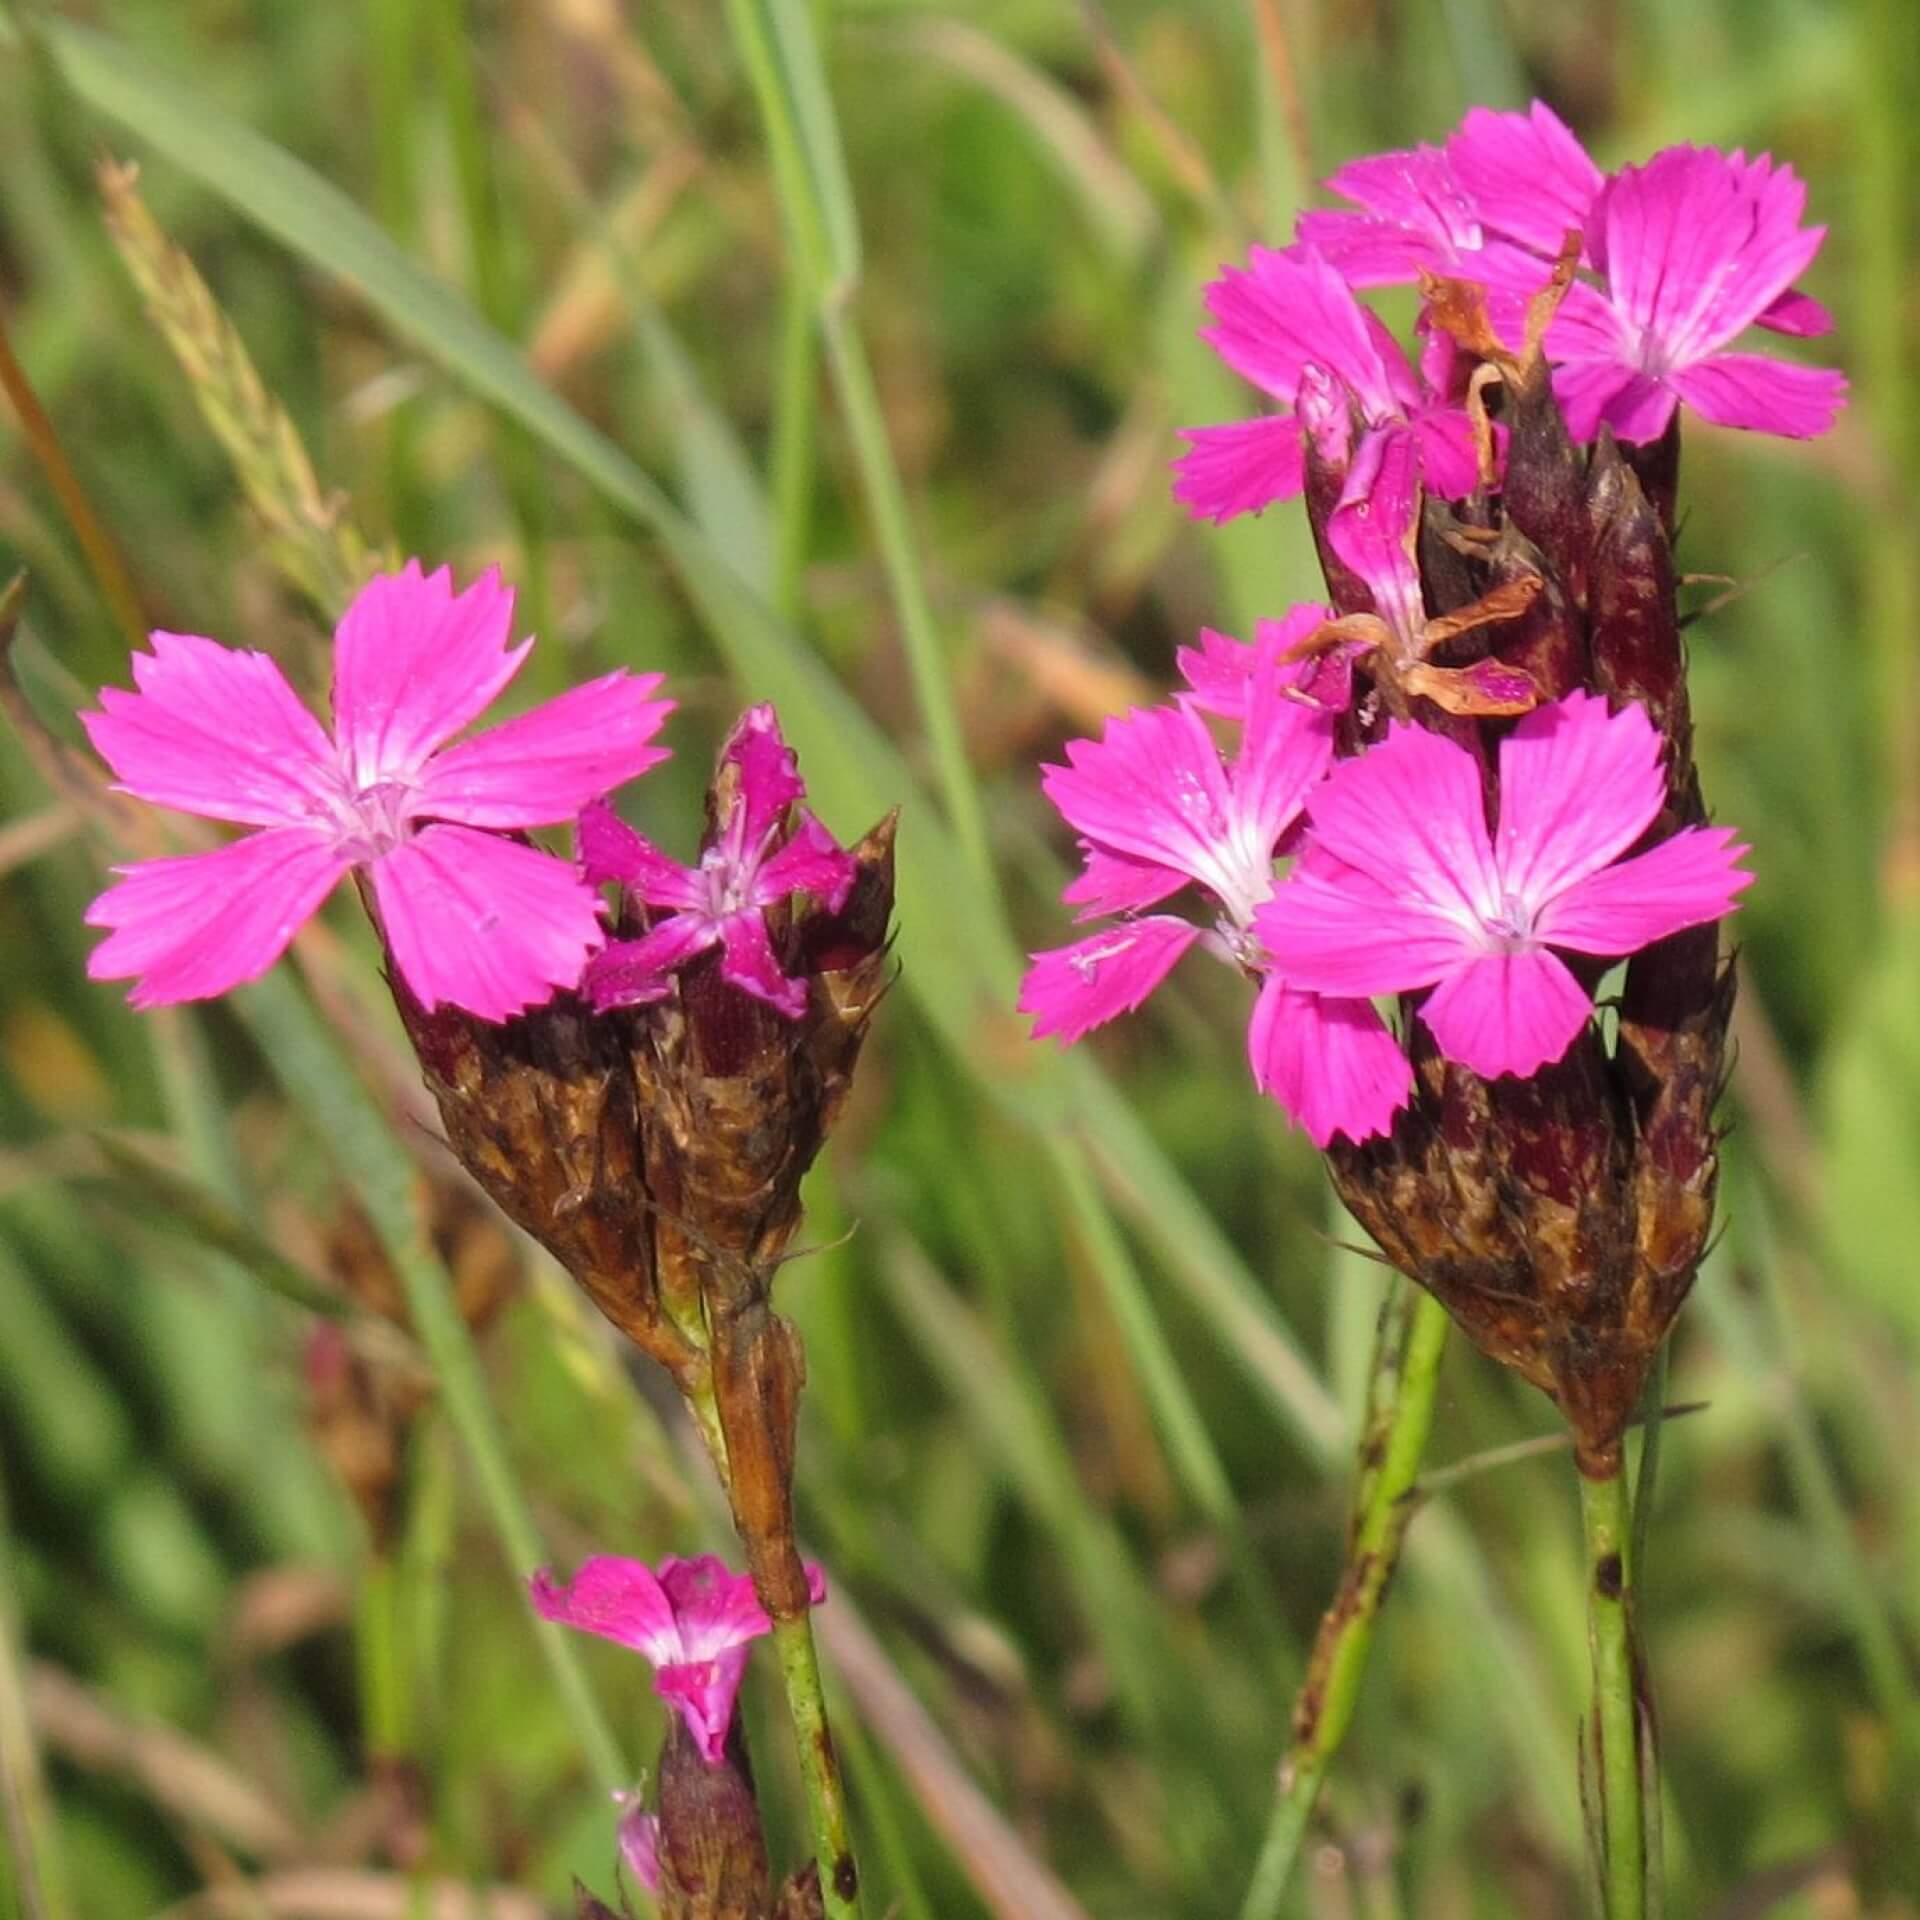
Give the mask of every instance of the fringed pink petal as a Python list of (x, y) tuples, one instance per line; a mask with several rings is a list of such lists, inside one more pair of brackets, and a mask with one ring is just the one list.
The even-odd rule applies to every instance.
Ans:
[(138, 977), (128, 1002), (139, 1009), (213, 997), (265, 974), (351, 866), (326, 834), (303, 828), (269, 828), (205, 853), (151, 860), (116, 869), (119, 879), (86, 909), (87, 924), (114, 930), (88, 957), (88, 977), (102, 981)]
[(1332, 763), (1335, 746), (1335, 723), (1333, 712), (1289, 696), (1296, 675), (1266, 650), (1249, 682), (1241, 743), (1231, 771), (1230, 827), (1237, 852), (1234, 868), (1254, 875), (1269, 867), (1278, 843), (1300, 813), (1308, 795), (1321, 781)]
[(1170, 867), (1209, 884), (1217, 873), (1218, 852), (1229, 834), (1231, 793), (1218, 750), (1199, 716), (1175, 705), (1134, 710), (1109, 721), (1099, 742), (1078, 740), (1067, 743), (1068, 767), (1044, 767), (1041, 784), (1048, 797), (1076, 831), (1110, 849), (1140, 860)]
[(576, 984), (603, 937), (596, 898), (570, 864), (522, 844), (461, 825), (436, 823), (372, 863), (371, 878), (389, 953), (405, 980), (426, 1008), (451, 1003), (484, 1020), (504, 1021)]
[(1803, 293), (1791, 290), (1776, 298), (1757, 318), (1755, 325), (1790, 337), (1809, 338), (1822, 336), (1832, 331), (1835, 325), (1834, 316), (1824, 304)]
[(1661, 738), (1641, 705), (1630, 703), (1613, 715), (1604, 697), (1578, 691), (1524, 716), (1500, 747), (1500, 819), (1495, 842), (1501, 895), (1530, 915), (1566, 888), (1607, 865), (1638, 840), (1665, 803), (1665, 781), (1660, 762)]
[(1268, 414), (1242, 422), (1181, 430), (1189, 451), (1173, 462), (1173, 495), (1197, 518), (1220, 524), (1246, 513), (1259, 513), (1272, 503), (1297, 497), (1304, 487), (1304, 460), (1299, 427), (1291, 414)]
[(1488, 1079), (1508, 1074), (1525, 1076), (1562, 1057), (1584, 1026), (1592, 1008), (1587, 994), (1556, 955), (1539, 949), (1523, 952), (1482, 954), (1441, 983), (1419, 1010), (1444, 1055)]
[(1206, 289), (1205, 300), (1215, 324), (1201, 334), (1231, 368), (1287, 407), (1292, 405), (1307, 367), (1320, 365), (1354, 391), (1369, 417), (1392, 409), (1387, 373), (1365, 314), (1348, 283), (1332, 265), (1305, 248), (1279, 251), (1255, 245), (1246, 269), (1229, 267)]
[(578, 859), (588, 884), (618, 883), (648, 905), (692, 908), (705, 903), (706, 889), (702, 874), (677, 862), (621, 820), (608, 802), (595, 799), (582, 810), (576, 835)]
[(1846, 398), (1849, 384), (1842, 373), (1740, 352), (1717, 353), (1671, 375), (1670, 384), (1680, 398), (1705, 419), (1726, 427), (1772, 433), (1792, 438), (1812, 438), (1828, 432)]
[(717, 944), (721, 937), (720, 923), (701, 913), (687, 912), (670, 915), (639, 939), (611, 941), (587, 963), (580, 987), (596, 1011), (604, 1013), (616, 1007), (649, 1003), (665, 997), (671, 987), (673, 974), (687, 961)]
[(1613, 428), (1617, 438), (1639, 445), (1658, 441), (1671, 420), (1678, 402), (1673, 388), (1618, 361), (1590, 361), (1555, 364), (1552, 384), (1572, 439), (1578, 443), (1592, 440), (1603, 422)]
[(1271, 974), (1263, 981), (1248, 1027), (1248, 1049), (1254, 1080), (1322, 1150), (1339, 1134), (1356, 1144), (1390, 1131), (1394, 1114), (1409, 1102), (1412, 1084), (1411, 1065), (1396, 1039), (1367, 1000), (1330, 999), (1292, 989)]
[(1063, 889), (1062, 901), (1079, 909), (1075, 918), (1081, 921), (1137, 911), (1157, 905), (1191, 882), (1191, 876), (1158, 863), (1144, 862), (1111, 852), (1095, 844), (1083, 841), (1084, 864), (1082, 873)]
[(463, 592), (455, 594), (450, 568), (426, 574), (416, 559), (398, 573), (374, 576), (355, 597), (336, 628), (333, 709), (343, 764), (354, 789), (416, 778), (430, 755), (483, 713), (518, 671), (532, 643), (507, 648), (514, 596), (491, 568)]
[[(1501, 907), (1497, 873), (1485, 820), (1479, 770), (1470, 754), (1449, 739), (1416, 727), (1394, 723), (1385, 741), (1337, 767), (1309, 800), (1308, 810), (1317, 847), (1371, 879), (1390, 898), (1477, 923), (1493, 917)], [(1368, 995), (1386, 988), (1351, 989)]]
[(1462, 916), (1415, 897), (1404, 897), (1323, 856), (1303, 861), (1257, 911), (1252, 924), (1276, 976), (1295, 988), (1340, 998), (1363, 999), (1433, 985), (1481, 951), (1477, 938)]
[(731, 985), (767, 1003), (792, 1020), (804, 1015), (809, 1000), (806, 980), (792, 978), (783, 971), (772, 946), (761, 908), (754, 908), (728, 915), (718, 923), (722, 949), (721, 974)]
[(203, 637), (158, 631), (150, 635), (151, 654), (134, 654), (131, 666), (138, 690), (102, 689), (99, 709), (79, 716), (96, 750), (111, 767), (122, 789), (153, 804), (224, 821), (261, 826), (319, 825), (333, 820), (345, 798), (331, 742), (272, 660), (262, 653), (229, 649)]
[(1647, 852), (1583, 877), (1557, 896), (1535, 920), (1534, 935), (1547, 945), (1607, 956), (1625, 956), (1683, 929), (1719, 920), (1734, 910), (1736, 899), (1754, 877), (1737, 863), (1749, 849), (1738, 843), (1734, 830), (1695, 828), (1681, 831)]
[(1484, 226), (1550, 259), (1559, 255), (1566, 230), (1584, 231), (1605, 177), (1563, 121), (1544, 103), (1535, 101), (1525, 113), (1473, 108), (1445, 145), (1455, 181)]
[(438, 753), (428, 762), (413, 809), (415, 816), (447, 819), (478, 827), (512, 829), (549, 825), (574, 818), (588, 802), (617, 788), (668, 757), (667, 750), (648, 745), (676, 703), (651, 697), (662, 681), (659, 674), (636, 676), (620, 671), (571, 690), (529, 712)]
[(804, 891), (823, 901), (829, 911), (836, 912), (842, 907), (858, 873), (857, 862), (813, 815), (802, 811), (791, 837), (760, 866), (748, 894), (749, 905), (764, 906), (784, 899), (796, 891)]
[(530, 1597), (536, 1612), (544, 1619), (596, 1635), (637, 1651), (657, 1667), (682, 1661), (687, 1657), (670, 1597), (653, 1570), (637, 1559), (597, 1554), (584, 1561), (571, 1582), (558, 1581), (547, 1568), (539, 1570), (529, 1580)]
[(796, 755), (784, 740), (775, 708), (764, 702), (743, 712), (722, 750), (721, 764), (736, 768), (738, 784), (735, 815), (722, 831), (728, 845), (749, 853), (756, 849), (787, 807), (804, 797), (806, 787), (798, 772)]
[(1201, 629), (1198, 648), (1178, 648), (1176, 663), (1191, 692), (1192, 704), (1206, 712), (1230, 719), (1245, 719), (1248, 686), (1261, 657), (1283, 662), (1292, 648), (1334, 617), (1326, 603), (1298, 603), (1279, 619), (1262, 619), (1257, 623), (1255, 641), (1250, 645), (1210, 628)]
[(1063, 1043), (1074, 1043), (1094, 1028), (1142, 1005), (1199, 935), (1200, 928), (1174, 916), (1151, 916), (1105, 929), (1065, 948), (1034, 954), (1017, 1002), (1019, 1010), (1034, 1016), (1033, 1037), (1057, 1036)]

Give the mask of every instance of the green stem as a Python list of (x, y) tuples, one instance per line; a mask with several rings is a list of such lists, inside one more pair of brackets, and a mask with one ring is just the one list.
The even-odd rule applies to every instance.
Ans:
[(361, 1570), (355, 1635), (366, 1755), (371, 1760), (385, 1760), (406, 1754), (408, 1742), (408, 1703), (402, 1640), (402, 1587), (394, 1557), (376, 1547), (368, 1552)]
[(791, 268), (815, 304), (823, 347), (850, 440), (901, 631), (920, 716), (930, 744), (938, 785), (960, 852), (986, 899), (997, 895), (984, 811), (972, 770), (882, 404), (851, 306), (860, 271), (858, 225), (811, 12), (802, 0), (729, 0), (729, 18), (765, 122), (769, 155), (787, 223)]
[(861, 1909), (858, 1876), (849, 1839), (842, 1777), (828, 1721), (822, 1682), (809, 1614), (777, 1624), (773, 1635), (790, 1713), (796, 1735), (810, 1827), (820, 1871), (825, 1920), (859, 1920)]
[(797, 622), (805, 608), (804, 577), (810, 549), (815, 470), (816, 362), (816, 320), (813, 302), (792, 274), (783, 287), (769, 472), (774, 524), (772, 599), (787, 620)]
[(1588, 1748), (1600, 1830), (1594, 1837), (1606, 1920), (1644, 1920), (1648, 1873), (1637, 1655), (1632, 1617), (1633, 1545), (1626, 1476), (1619, 1468), (1606, 1479), (1579, 1478), (1586, 1547), (1586, 1573), (1593, 1694)]
[(1417, 1482), (1433, 1419), (1438, 1373), (1449, 1332), (1448, 1316), (1432, 1295), (1400, 1279), (1383, 1307), (1380, 1338), (1376, 1347), (1345, 1566), (1335, 1596), (1319, 1628), (1294, 1710), (1291, 1743), (1281, 1772), (1278, 1798), (1241, 1911), (1241, 1920), (1270, 1920), (1280, 1909), (1326, 1770), (1351, 1724), (1381, 1609), (1419, 1500)]

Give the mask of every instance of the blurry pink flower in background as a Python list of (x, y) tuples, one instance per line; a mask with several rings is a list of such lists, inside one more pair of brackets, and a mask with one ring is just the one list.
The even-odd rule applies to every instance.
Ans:
[[(756, 1598), (750, 1575), (732, 1573), (717, 1556), (667, 1557), (656, 1572), (638, 1560), (598, 1554), (583, 1563), (571, 1583), (561, 1583), (543, 1568), (528, 1581), (532, 1603), (542, 1618), (608, 1639), (642, 1654), (654, 1666), (656, 1692), (678, 1712), (708, 1765), (718, 1765), (723, 1755), (751, 1642), (771, 1632), (771, 1622)], [(824, 1576), (816, 1565), (807, 1568), (813, 1605), (825, 1600)]]
[(261, 829), (210, 852), (134, 863), (88, 908), (87, 922), (114, 930), (88, 961), (93, 979), (136, 978), (130, 1002), (141, 1008), (215, 996), (266, 972), (342, 877), (366, 869), (392, 961), (425, 1007), (448, 1003), (487, 1020), (503, 1020), (575, 983), (601, 936), (596, 900), (567, 863), (504, 835), (571, 820), (586, 802), (667, 757), (650, 743), (673, 704), (653, 697), (661, 676), (614, 672), (460, 744), (448, 744), (486, 709), (517, 673), (533, 642), (507, 647), (514, 596), (491, 572), (457, 595), (447, 569), (426, 576), (417, 561), (366, 583), (336, 628), (331, 740), (270, 658), (195, 636), (158, 632), (132, 663), (137, 692), (108, 687), (82, 722), (123, 790), (162, 807)]
[(641, 1887), (651, 1894), (658, 1895), (661, 1889), (661, 1874), (659, 1860), (660, 1821), (658, 1816), (645, 1810), (637, 1794), (617, 1793), (613, 1798), (623, 1811), (617, 1827), (617, 1842), (622, 1861)]
[(597, 1010), (657, 1000), (667, 994), (673, 972), (699, 954), (719, 945), (723, 979), (795, 1019), (807, 1006), (807, 984), (782, 972), (766, 925), (765, 910), (797, 892), (812, 893), (837, 913), (858, 872), (854, 860), (804, 808), (789, 816), (805, 793), (794, 753), (784, 742), (773, 707), (762, 704), (744, 714), (721, 754), (722, 769), (735, 773), (731, 804), (696, 867), (682, 866), (628, 826), (603, 802), (588, 808), (580, 820), (580, 858), (590, 883), (617, 882), (648, 907), (671, 909), (639, 939), (612, 942), (589, 966), (583, 986)]
[(1407, 438), (1416, 446), (1429, 489), (1447, 498), (1464, 497), (1479, 478), (1472, 429), (1464, 409), (1417, 378), (1400, 347), (1380, 321), (1359, 304), (1350, 285), (1333, 266), (1306, 247), (1278, 250), (1254, 246), (1246, 269), (1228, 267), (1206, 292), (1214, 324), (1201, 335), (1233, 370), (1271, 396), (1283, 410), (1247, 421), (1183, 430), (1188, 450), (1175, 464), (1175, 495), (1197, 517), (1221, 522), (1301, 493), (1305, 472), (1298, 409), (1303, 387), (1330, 389), (1360, 415), (1362, 446), (1376, 438)]
[[(1063, 896), (1086, 919), (1120, 914), (1117, 923), (1064, 948), (1035, 954), (1021, 990), (1020, 1009), (1035, 1016), (1034, 1034), (1075, 1042), (1091, 1029), (1141, 1005), (1196, 941), (1242, 969), (1263, 974), (1266, 959), (1251, 929), (1274, 884), (1274, 860), (1333, 758), (1332, 714), (1288, 693), (1294, 675), (1277, 660), (1278, 643), (1298, 622), (1274, 623), (1237, 694), (1245, 722), (1238, 752), (1228, 764), (1192, 701), (1134, 711), (1109, 722), (1100, 741), (1069, 742), (1067, 767), (1047, 767), (1042, 781), (1049, 798), (1081, 836), (1086, 868)], [(1322, 1000), (1265, 978), (1248, 1032), (1253, 1078), (1322, 1146), (1337, 1131), (1358, 1141), (1385, 1129), (1408, 1094), (1409, 1068), (1393, 1037), (1369, 1005)], [(1221, 910), (1212, 929), (1171, 913), (1132, 917), (1197, 882)], [(1240, 664), (1219, 649), (1239, 644), (1214, 635), (1210, 651), (1230, 676)]]
[(1620, 859), (1659, 815), (1665, 799), (1658, 732), (1637, 704), (1611, 715), (1603, 698), (1577, 692), (1522, 719), (1501, 746), (1499, 831), (1488, 834), (1479, 768), (1469, 753), (1440, 735), (1396, 724), (1384, 743), (1339, 766), (1309, 800), (1309, 849), (1255, 920), (1276, 972), (1298, 988), (1357, 997), (1435, 988), (1419, 1012), (1444, 1054), (1481, 1075), (1529, 1074), (1564, 1054), (1592, 1012), (1590, 996), (1552, 950), (1622, 957), (1672, 933), (1726, 916), (1751, 877), (1735, 863), (1743, 852), (1730, 829), (1687, 828), (1631, 859)]

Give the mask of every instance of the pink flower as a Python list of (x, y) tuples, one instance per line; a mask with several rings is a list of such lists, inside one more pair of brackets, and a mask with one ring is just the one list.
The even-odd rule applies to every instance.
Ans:
[(1199, 518), (1222, 521), (1299, 494), (1304, 484), (1304, 459), (1296, 411), (1306, 388), (1331, 390), (1361, 416), (1363, 445), (1376, 438), (1407, 438), (1416, 448), (1430, 489), (1450, 499), (1472, 492), (1478, 477), (1471, 425), (1463, 409), (1422, 385), (1391, 335), (1357, 300), (1342, 274), (1308, 247), (1273, 250), (1255, 246), (1246, 269), (1227, 268), (1206, 292), (1216, 324), (1201, 335), (1233, 369), (1275, 399), (1282, 410), (1254, 420), (1182, 431), (1189, 449), (1175, 464), (1175, 494)]
[(1802, 227), (1806, 188), (1786, 165), (1680, 145), (1611, 177), (1596, 209), (1588, 249), (1607, 276), (1605, 291), (1578, 282), (1570, 288), (1545, 339), (1559, 398), (1575, 439), (1589, 438), (1603, 421), (1627, 442), (1659, 439), (1681, 401), (1717, 424), (1804, 438), (1826, 431), (1843, 400), (1847, 381), (1837, 372), (1724, 349), (1751, 324), (1797, 333), (1823, 330), (1825, 310), (1790, 291), (1790, 284), (1815, 256), (1826, 229)]
[(1665, 799), (1658, 732), (1637, 704), (1610, 716), (1603, 698), (1577, 692), (1522, 719), (1501, 746), (1499, 828), (1488, 834), (1478, 767), (1465, 750), (1435, 733), (1396, 724), (1384, 743), (1339, 766), (1309, 800), (1310, 849), (1255, 921), (1278, 976), (1297, 989), (1357, 997), (1435, 988), (1419, 1011), (1445, 1055), (1484, 1076), (1531, 1073), (1565, 1053), (1592, 1011), (1588, 994), (1551, 948), (1610, 957), (1630, 954), (1677, 931), (1724, 917), (1751, 876), (1735, 863), (1744, 851), (1729, 829), (1686, 828), (1644, 853), (1620, 859), (1658, 816)]
[[(542, 1568), (528, 1582), (532, 1603), (542, 1618), (608, 1639), (642, 1654), (654, 1666), (656, 1692), (678, 1712), (708, 1765), (718, 1765), (723, 1755), (751, 1642), (773, 1630), (771, 1621), (756, 1598), (750, 1576), (732, 1573), (717, 1556), (667, 1557), (656, 1573), (640, 1560), (598, 1554), (585, 1561), (570, 1584), (562, 1584)], [(813, 1605), (825, 1602), (825, 1581), (819, 1567), (807, 1568)]]
[(87, 923), (113, 930), (88, 961), (93, 979), (136, 978), (130, 1003), (141, 1008), (215, 996), (263, 974), (349, 870), (367, 871), (392, 961), (425, 1007), (449, 1003), (487, 1020), (503, 1020), (573, 984), (601, 936), (595, 899), (566, 863), (505, 835), (574, 818), (583, 802), (666, 758), (650, 742), (673, 703), (651, 698), (661, 676), (615, 672), (477, 736), (449, 745), (513, 679), (533, 642), (507, 647), (513, 596), (492, 571), (458, 595), (447, 569), (425, 576), (417, 560), (364, 586), (336, 627), (331, 740), (269, 658), (190, 635), (154, 632), (151, 653), (133, 656), (136, 693), (108, 687), (82, 723), (124, 790), (162, 807), (261, 829), (210, 852), (134, 863), (87, 911)]
[(682, 866), (626, 825), (601, 801), (586, 810), (580, 822), (580, 855), (590, 883), (617, 882), (645, 906), (670, 909), (641, 939), (611, 942), (587, 969), (584, 988), (597, 1010), (658, 1000), (668, 992), (673, 972), (700, 953), (720, 946), (722, 978), (796, 1019), (807, 1009), (807, 986), (782, 971), (765, 921), (766, 909), (803, 890), (839, 911), (856, 877), (856, 862), (804, 808), (790, 824), (789, 814), (806, 792), (771, 705), (759, 705), (744, 714), (722, 752), (722, 769), (733, 781), (728, 809), (695, 868)]
[[(1100, 742), (1070, 742), (1067, 766), (1045, 769), (1045, 792), (1082, 838), (1086, 870), (1065, 892), (1084, 919), (1120, 914), (1116, 923), (1065, 948), (1034, 954), (1018, 1005), (1035, 1017), (1034, 1034), (1069, 1042), (1144, 1002), (1192, 944), (1204, 943), (1222, 959), (1257, 974), (1267, 961), (1251, 931), (1255, 915), (1274, 888), (1274, 857), (1299, 819), (1303, 802), (1332, 761), (1334, 724), (1330, 712), (1294, 698), (1269, 646), (1240, 693), (1245, 722), (1239, 753), (1228, 765), (1191, 700), (1130, 713), (1108, 723)], [(1409, 1093), (1409, 1064), (1371, 1007), (1323, 1002), (1312, 994), (1263, 994), (1248, 1036), (1254, 1077), (1321, 1146), (1337, 1131), (1357, 1140), (1384, 1130)], [(1197, 882), (1219, 908), (1211, 929), (1172, 914), (1134, 915)]]

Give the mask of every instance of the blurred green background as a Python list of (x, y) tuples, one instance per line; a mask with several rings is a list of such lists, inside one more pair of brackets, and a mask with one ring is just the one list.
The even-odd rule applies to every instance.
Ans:
[[(1711, 801), (1756, 847), (1720, 1240), (1676, 1336), (1671, 1397), (1711, 1403), (1667, 1435), (1642, 1620), (1662, 1703), (1674, 1915), (1912, 1916), (1896, 1835), (1913, 1821), (1920, 1585), (1920, 723), (1914, 10), (1902, 0), (1232, 0), (818, 5), (826, 87), (800, 90), (780, 168), (730, 18), (805, 24), (805, 8), (689, 0), (124, 0), (91, 8), (10, 7), (0, 62), (0, 280), (7, 331), (152, 620), (311, 665), (324, 625), (286, 582), (101, 227), (94, 162), (127, 157), (364, 532), (467, 574), (498, 560), (541, 639), (523, 698), (622, 663), (669, 670), (685, 705), (636, 815), (684, 853), (711, 745), (742, 699), (777, 696), (827, 821), (847, 838), (905, 799), (899, 982), (780, 1291), (810, 1343), (802, 1517), (842, 1600), (828, 1633), (874, 1915), (1230, 1916), (1255, 1853), (1301, 1655), (1338, 1570), (1353, 1418), (1383, 1274), (1347, 1249), (1313, 1155), (1246, 1083), (1235, 983), (1199, 966), (1079, 1063), (1027, 1046), (1011, 1009), (1011, 948), (1063, 939), (1058, 839), (1033, 769), (1066, 736), (1167, 684), (1175, 645), (1318, 591), (1294, 516), (1195, 529), (1168, 497), (1174, 429), (1244, 407), (1195, 336), (1203, 281), (1355, 153), (1442, 135), (1466, 105), (1549, 98), (1609, 165), (1681, 138), (1771, 151), (1800, 170), (1831, 237), (1807, 284), (1834, 308), (1853, 404), (1815, 446), (1695, 432), (1682, 475), (1701, 757)], [(298, 994), (143, 1019), (82, 976), (104, 847), (0, 728), (0, 1425), (5, 1507), (0, 1749), (16, 1790), (37, 1748), (49, 1805), (10, 1795), (54, 1904), (21, 1915), (409, 1914), (428, 1883), (523, 1890), (500, 1914), (560, 1912), (572, 1872), (611, 1892), (611, 1815), (531, 1643), (518, 1583), (438, 1409), (413, 1421), (383, 1574), (313, 1422), (303, 1358), (314, 1316), (273, 1289), (373, 1264), (353, 1189), (382, 1150), (299, 1052)], [(1586, 1668), (1571, 1471), (1551, 1452), (1454, 1480), (1422, 1517), (1292, 1911), (1317, 1916), (1569, 1916), (1582, 1912), (1573, 1736)], [(483, 1348), (516, 1477), (556, 1559), (727, 1544), (673, 1422), (561, 1278), (521, 1246), (522, 1285)], [(0, 551), (34, 578), (18, 669), (64, 738), (78, 698), (125, 673), (126, 637), (11, 415), (0, 448)], [(446, 1187), (364, 926), (339, 900), (300, 963), (401, 1140)], [(1546, 1405), (1464, 1349), (1446, 1363), (1435, 1465), (1555, 1431)], [(596, 1644), (587, 1670), (636, 1773), (660, 1726), (643, 1666)], [(748, 1700), (766, 1796), (790, 1858), (800, 1832), (783, 1721), (762, 1675)], [(964, 750), (993, 876), (937, 820)], [(507, 1256), (471, 1219), (441, 1244), (463, 1277)], [(963, 1820), (971, 1780), (1000, 1818)]]

